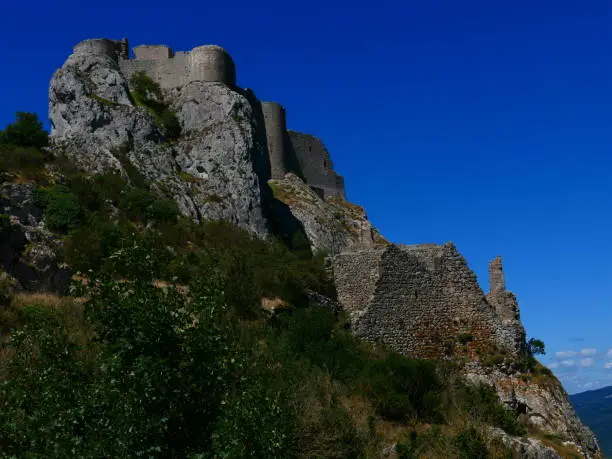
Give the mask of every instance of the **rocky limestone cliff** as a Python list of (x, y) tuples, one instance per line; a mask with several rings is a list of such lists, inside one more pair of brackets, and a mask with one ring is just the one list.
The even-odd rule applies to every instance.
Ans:
[(275, 198), (287, 206), (292, 214), (300, 223), (310, 242), (312, 250), (325, 252), (331, 255), (339, 254), (344, 251), (384, 246), (388, 243), (378, 232), (368, 220), (363, 208), (345, 201), (341, 198), (333, 196), (323, 200), (315, 191), (294, 174), (289, 173), (282, 179), (269, 180), (269, 184), (273, 191)]
[(49, 113), (52, 124), (51, 137), (55, 150), (65, 153), (80, 168), (94, 174), (115, 169), (127, 177), (126, 162), (135, 167), (146, 179), (155, 190), (175, 200), (183, 214), (198, 220), (209, 219), (225, 219), (263, 236), (269, 232), (263, 213), (263, 198), (256, 164), (264, 148), (255, 132), (257, 127), (252, 107), (247, 97), (220, 83), (195, 82), (170, 94), (172, 105), (182, 123), (185, 133), (177, 143), (171, 143), (165, 138), (164, 133), (146, 109), (135, 105), (130, 95), (128, 82), (120, 70), (116, 60), (104, 55), (76, 53), (71, 55), (63, 66), (53, 76), (49, 92)]
[(525, 380), (520, 373), (509, 366), (485, 367), (476, 362), (472, 362), (465, 366), (466, 377), (470, 380), (477, 383), (483, 383), (495, 388), (501, 401), (509, 407), (519, 411), (525, 423), (535, 427), (547, 433), (563, 438), (568, 444), (573, 445), (582, 452), (585, 457), (599, 457), (600, 449), (596, 438), (592, 431), (581, 422), (569, 400), (568, 395), (556, 378), (552, 375), (545, 378)]

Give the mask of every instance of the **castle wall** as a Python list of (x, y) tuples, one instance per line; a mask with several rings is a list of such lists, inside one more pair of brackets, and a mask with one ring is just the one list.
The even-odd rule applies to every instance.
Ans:
[(119, 65), (122, 72), (128, 80), (136, 72), (143, 71), (155, 81), (160, 84), (162, 89), (171, 89), (181, 87), (185, 85), (190, 81), (189, 76), (190, 62), (189, 53), (181, 52), (177, 52), (173, 57), (166, 59), (148, 59), (140, 60), (136, 59), (120, 60)]
[(112, 58), (117, 59), (122, 52), (122, 42), (103, 38), (98, 39), (90, 39), (82, 41), (73, 47), (73, 53), (77, 54), (81, 54), (104, 55)]
[[(450, 243), (444, 246), (430, 245), (400, 246), (392, 245), (382, 251), (378, 250), (342, 254), (335, 257), (333, 265), (334, 277), (340, 303), (350, 313), (353, 329), (356, 334), (368, 340), (383, 342), (399, 352), (414, 358), (437, 358), (464, 353), (489, 352), (495, 347), (516, 353), (516, 345), (492, 306), (487, 301), (477, 282), (475, 274), (470, 270), (465, 260)], [(462, 335), (473, 337), (473, 341), (466, 344), (457, 339)]]
[(210, 45), (195, 48), (190, 52), (173, 52), (171, 48), (163, 45), (143, 45), (134, 48), (135, 59), (120, 59), (119, 63), (121, 70), (128, 79), (136, 72), (143, 71), (160, 85), (162, 89), (172, 89), (182, 87), (193, 81), (221, 82), (234, 87), (236, 80), (235, 65), (230, 55), (221, 47)]
[(171, 49), (167, 46), (163, 45), (142, 45), (134, 48), (133, 50), (137, 60), (163, 60), (171, 58), (173, 54)]
[(276, 179), (283, 178), (288, 171), (286, 160), (286, 147), (285, 143), (286, 123), (285, 110), (280, 104), (273, 102), (262, 102), (261, 106), (263, 114), (269, 154), (270, 166), (270, 174), (272, 179)]
[(211, 45), (207, 45), (194, 48), (190, 54), (191, 61), (190, 64), (190, 81), (222, 82), (230, 86), (234, 86), (236, 81), (236, 74), (234, 62), (229, 54), (222, 47)]
[(289, 131), (290, 146), (298, 160), (301, 172), (306, 182), (313, 187), (322, 190), (325, 197), (336, 196), (345, 199), (344, 179), (333, 170), (333, 165), (329, 153), (321, 140), (314, 136), (294, 131)]

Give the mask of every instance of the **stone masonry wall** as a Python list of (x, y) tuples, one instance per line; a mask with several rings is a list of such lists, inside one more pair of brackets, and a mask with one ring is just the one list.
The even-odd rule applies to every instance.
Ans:
[(270, 169), (270, 176), (274, 179), (282, 179), (289, 170), (286, 164), (287, 150), (285, 143), (286, 124), (285, 111), (281, 105), (275, 102), (262, 102), (261, 105), (264, 121), (269, 155)]
[(334, 277), (341, 306), (350, 313), (353, 329), (357, 335), (369, 340), (382, 342), (403, 354), (416, 358), (440, 358), (455, 353), (488, 353), (496, 349), (503, 349), (516, 354), (515, 343), (508, 339), (508, 335), (494, 309), (487, 301), (476, 279), (465, 260), (452, 244), (404, 246), (392, 245), (386, 248), (341, 254), (333, 259)]
[(314, 188), (320, 190), (325, 198), (332, 196), (337, 196), (345, 199), (344, 179), (333, 170), (333, 165), (329, 153), (321, 140), (314, 136), (289, 130), (288, 134), (291, 148), (299, 161), (300, 171), (306, 182)]
[(517, 354), (525, 354), (525, 331), (520, 318), (518, 302), (514, 294), (505, 290), (505, 277), (503, 272), (502, 261), (501, 257), (497, 257), (489, 263), (490, 291), (486, 299), (496, 312), (502, 323), (506, 341), (514, 343)]
[(196, 47), (190, 52), (173, 52), (169, 47), (161, 45), (149, 46), (145, 45), (134, 48), (136, 59), (119, 59), (119, 65), (121, 70), (128, 79), (134, 72), (143, 71), (158, 83), (164, 89), (173, 89), (180, 88), (193, 81), (218, 82), (224, 83), (230, 86), (234, 86), (236, 81), (236, 74), (235, 65), (230, 55), (222, 47), (211, 45)]

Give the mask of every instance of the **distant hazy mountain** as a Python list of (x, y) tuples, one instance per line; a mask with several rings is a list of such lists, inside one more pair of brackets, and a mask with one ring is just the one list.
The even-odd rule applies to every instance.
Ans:
[(606, 457), (612, 458), (612, 386), (604, 388), (572, 395), (570, 397), (581, 420), (591, 428), (599, 439), (601, 448)]

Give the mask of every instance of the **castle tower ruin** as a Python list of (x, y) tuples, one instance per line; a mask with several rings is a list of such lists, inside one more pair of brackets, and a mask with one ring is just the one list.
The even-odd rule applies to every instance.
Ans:
[(73, 48), (73, 54), (79, 54), (102, 55), (112, 58), (116, 60), (122, 52), (122, 42), (103, 38), (99, 38), (95, 39), (90, 39), (82, 41)]
[(506, 292), (505, 291), (505, 280), (502, 265), (502, 258), (498, 256), (489, 263), (490, 295)]
[(236, 82), (236, 72), (233, 60), (227, 51), (221, 47), (214, 45), (207, 45), (194, 48), (190, 54), (190, 81), (221, 82), (233, 87)]
[(261, 102), (262, 110), (264, 118), (265, 127), (268, 146), (271, 174), (271, 179), (276, 179), (283, 178), (288, 171), (286, 163), (286, 148), (285, 144), (286, 122), (285, 110), (281, 105), (275, 102)]

